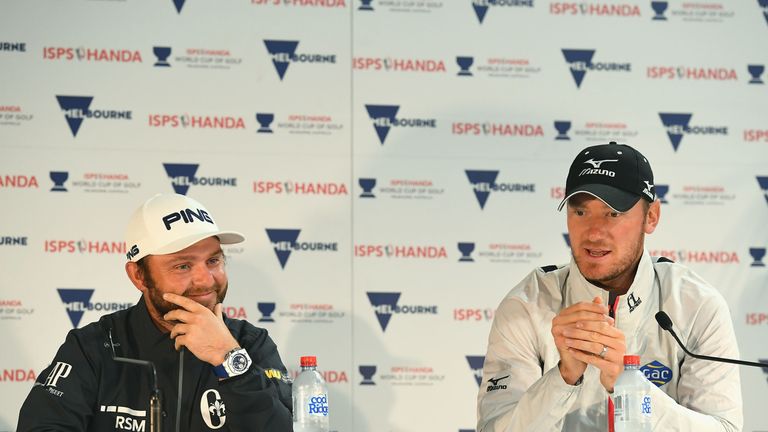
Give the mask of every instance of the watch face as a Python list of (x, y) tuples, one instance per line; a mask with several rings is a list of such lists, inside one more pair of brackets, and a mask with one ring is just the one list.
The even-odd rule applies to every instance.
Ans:
[(246, 356), (242, 353), (238, 353), (233, 356), (231, 363), (233, 370), (237, 372), (241, 372), (245, 370), (248, 364)]

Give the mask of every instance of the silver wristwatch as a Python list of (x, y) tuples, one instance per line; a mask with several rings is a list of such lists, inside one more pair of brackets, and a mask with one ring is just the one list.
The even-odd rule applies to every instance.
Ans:
[(225, 356), (224, 362), (221, 365), (214, 367), (214, 373), (220, 378), (228, 378), (240, 375), (246, 372), (250, 368), (252, 361), (246, 350), (239, 347), (228, 352)]

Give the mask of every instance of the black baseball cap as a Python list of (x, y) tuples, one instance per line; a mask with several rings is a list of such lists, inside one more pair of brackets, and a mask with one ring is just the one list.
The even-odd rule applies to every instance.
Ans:
[(650, 202), (656, 199), (653, 174), (649, 161), (641, 153), (629, 145), (612, 143), (594, 146), (586, 148), (579, 153), (571, 164), (566, 184), (565, 197), (557, 208), (561, 210), (568, 200), (577, 193), (586, 193), (596, 197), (614, 210), (620, 212), (625, 212), (630, 209), (642, 198)]

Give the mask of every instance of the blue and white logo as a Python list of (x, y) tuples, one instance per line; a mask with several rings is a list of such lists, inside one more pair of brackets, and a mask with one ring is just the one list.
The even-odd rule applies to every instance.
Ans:
[(482, 24), (490, 6), (499, 7), (505, 6), (508, 7), (533, 7), (533, 0), (472, 0), (472, 6), (480, 24)]
[(360, 365), (358, 369), (360, 373), (363, 377), (363, 379), (360, 383), (360, 385), (377, 385), (373, 380), (373, 376), (375, 375), (377, 368), (375, 365)]
[(660, 118), (666, 130), (668, 136), (675, 152), (677, 151), (684, 135), (694, 134), (697, 135), (728, 135), (728, 128), (724, 126), (717, 127), (711, 126), (690, 126), (690, 121), (693, 114), (689, 113), (659, 113)]
[(763, 192), (763, 193), (767, 203), (768, 201), (768, 176), (756, 176), (759, 185)]
[(84, 119), (89, 111), (90, 104), (92, 103), (93, 97), (87, 96), (56, 96), (57, 100), (74, 137), (76, 136)]
[(237, 187), (237, 178), (209, 177), (196, 176), (199, 164), (191, 164), (163, 163), (163, 165), (175, 192), (182, 195), (186, 195), (191, 185), (229, 187)]
[(571, 127), (571, 121), (554, 121), (554, 127), (557, 131), (557, 135), (555, 139), (558, 140), (570, 140), (568, 133)]
[(399, 105), (366, 105), (366, 109), (370, 118), (373, 122), (373, 126), (382, 145), (383, 145), (390, 130), (390, 129), (395, 122), (397, 113), (399, 109)]
[(643, 366), (640, 369), (645, 375), (649, 381), (653, 383), (658, 387), (660, 387), (669, 382), (672, 378), (672, 370), (658, 361), (654, 361)]
[(397, 306), (401, 293), (368, 292), (367, 295), (371, 304), (374, 309), (375, 314), (383, 331), (385, 331), (394, 312)]
[(186, 0), (173, 0), (174, 5), (178, 13), (180, 14)]
[(373, 190), (376, 185), (376, 178), (359, 178), (358, 181), (359, 186), (364, 190), (360, 195), (360, 198), (375, 198)]
[(526, 192), (535, 193), (535, 184), (529, 183), (505, 183), (497, 182), (498, 170), (465, 170), (466, 175), (473, 189), (476, 198), (480, 206), (481, 210), (483, 210), (491, 192)]
[(457, 64), (460, 68), (460, 71), (456, 74), (459, 76), (473, 76), (472, 71), (471, 73), (470, 68), (474, 62), (474, 58), (470, 56), (457, 56), (456, 59)]
[(295, 249), (298, 237), (301, 231), (300, 229), (266, 229), (268, 237), (273, 246), (275, 253), (280, 264), (284, 270), (288, 260), (293, 250)]
[[(768, 24), (768, 0), (758, 0), (758, 2), (759, 6), (763, 13), (765, 19)], [(763, 367), (763, 371), (768, 371), (768, 369), (764, 368)]]
[(255, 117), (260, 126), (256, 133), (274, 133), (270, 126), (274, 119), (274, 113), (256, 113)]
[(499, 171), (497, 170), (465, 170), (468, 179), (473, 188), (474, 193), (481, 208), (483, 210), (490, 195), (490, 193), (496, 185), (496, 181)]
[(358, 10), (363, 11), (374, 11), (374, 9), (371, 4), (373, 0), (360, 0), (361, 5), (359, 6)]
[(199, 166), (199, 164), (182, 164), (164, 163), (163, 165), (168, 176), (171, 180), (174, 191), (175, 192), (182, 195), (186, 195), (190, 186), (194, 179)]
[(153, 46), (153, 52), (157, 60), (154, 64), (155, 67), (169, 67), (172, 65), (168, 62), (168, 58), (170, 55), (172, 50), (171, 47), (163, 46)]
[(660, 184), (656, 184), (658, 185), (655, 185), (655, 190), (657, 198), (659, 199), (662, 204), (668, 204), (668, 199), (667, 201), (666, 196), (669, 191), (669, 185)]
[(418, 305), (405, 305), (401, 306), (398, 304), (401, 294), (400, 292), (367, 292), (368, 299), (373, 308), (378, 321), (384, 332), (394, 314), (428, 314), (437, 315), (437, 305), (431, 305), (426, 306)]
[(270, 315), (275, 311), (276, 307), (276, 303), (272, 302), (258, 302), (257, 307), (261, 314), (262, 315), (258, 322), (275, 322), (275, 319)]
[(478, 387), (482, 384), (483, 371), (483, 367), (485, 356), (475, 356), (467, 355), (466, 358), (468, 362), (469, 366), (472, 371)]
[(562, 49), (563, 54), (568, 64), (574, 80), (579, 89), (587, 71), (592, 66), (592, 59), (595, 53), (595, 50)]
[(64, 305), (74, 328), (78, 328), (84, 313), (87, 311), (96, 311), (104, 313), (118, 311), (132, 306), (132, 303), (108, 303), (100, 302), (94, 303), (90, 301), (95, 290), (93, 289), (58, 288), (57, 290), (60, 298)]
[(480, 24), (482, 24), (489, 7), (489, 0), (473, 0), (472, 5), (478, 20)]
[(764, 84), (764, 83), (761, 77), (765, 69), (765, 66), (760, 64), (751, 64), (746, 67), (751, 77), (749, 84)]
[(588, 71), (626, 72), (631, 72), (631, 63), (601, 62), (594, 62), (593, 58), (596, 51), (587, 49), (563, 49), (561, 50), (568, 65), (572, 76), (579, 89)]
[(765, 263), (762, 261), (766, 254), (766, 248), (762, 247), (753, 247), (749, 248), (749, 252), (753, 259), (753, 262), (751, 263), (751, 267), (766, 267)]
[(95, 289), (67, 289), (59, 288), (57, 290), (61, 300), (65, 304), (66, 310), (74, 328), (78, 328), (80, 322), (84, 313), (87, 309)]
[(69, 175), (68, 171), (50, 171), (49, 176), (51, 180), (54, 184), (50, 191), (57, 192), (68, 192), (67, 188), (65, 187), (65, 183), (68, 179)]
[(272, 56), (272, 60), (281, 81), (283, 79), (297, 48), (299, 41), (264, 40), (268, 53)]
[(283, 40), (263, 40), (266, 48), (271, 57), (274, 66), (281, 81), (284, 79), (287, 70), (291, 63), (336, 63), (335, 55), (329, 55), (296, 53), (299, 41)]
[(267, 228), (266, 233), (272, 245), (280, 265), (282, 269), (285, 269), (288, 259), (294, 251), (307, 252), (338, 252), (338, 242), (299, 242), (298, 239), (301, 229), (275, 229)]
[(475, 248), (475, 242), (458, 242), (457, 247), (460, 252), (462, 256), (460, 257), (459, 262), (475, 262), (471, 255)]
[(57, 95), (56, 98), (74, 138), (76, 137), (85, 118), (104, 119), (115, 119), (132, 120), (132, 111), (104, 110), (91, 110), (90, 107), (94, 97), (90, 96), (63, 96)]
[(365, 106), (381, 144), (383, 145), (391, 128), (396, 127), (427, 128), (436, 128), (436, 119), (398, 118), (397, 116), (400, 106), (398, 105), (372, 105), (366, 104)]
[(668, 6), (668, 1), (652, 1), (651, 6), (655, 14), (651, 20), (663, 21), (668, 20), (664, 14)]

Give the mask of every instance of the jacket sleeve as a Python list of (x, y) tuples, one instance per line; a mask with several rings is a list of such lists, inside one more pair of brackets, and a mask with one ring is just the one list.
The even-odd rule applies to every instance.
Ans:
[(276, 346), (266, 331), (246, 324), (247, 328), (238, 340), (247, 351), (253, 362), (248, 371), (243, 375), (220, 381), (219, 389), (226, 403), (227, 425), (232, 432), (271, 432), (292, 431), (292, 407), (291, 382), (286, 369), (282, 362)]
[[(582, 385), (571, 386), (564, 381), (557, 366), (543, 372), (540, 358), (538, 337), (534, 326), (542, 318), (534, 317), (523, 301), (513, 296), (503, 301), (497, 310), (492, 325), (483, 370), (483, 379), (478, 397), (478, 432), (527, 431), (560, 430), (567, 414), (581, 391)], [(490, 379), (497, 382), (495, 387)]]
[(92, 363), (88, 359), (74, 331), (69, 332), (64, 343), (59, 349), (51, 364), (41, 372), (21, 408), (17, 428), (17, 432), (48, 431), (86, 431), (93, 416), (93, 408), (96, 404), (97, 384), (97, 374)]
[[(697, 359), (685, 355), (680, 367), (679, 378), (677, 385), (677, 402), (655, 386), (651, 386), (655, 424), (664, 426), (664, 430), (677, 431), (688, 431), (692, 430), (704, 432), (741, 431), (743, 426), (743, 417), (740, 378), (738, 366), (733, 364)], [(709, 298), (698, 311), (689, 325), (682, 323), (681, 339), (691, 352), (702, 355), (731, 358), (738, 358), (739, 354), (730, 314), (725, 300), (718, 296)]]

